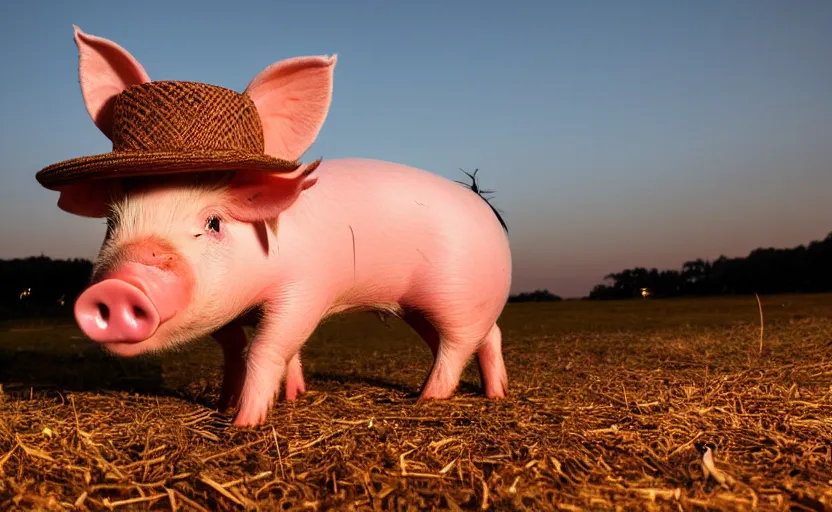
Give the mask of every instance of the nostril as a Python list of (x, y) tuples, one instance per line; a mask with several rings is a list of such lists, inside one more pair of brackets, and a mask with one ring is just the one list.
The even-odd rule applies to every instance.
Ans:
[(98, 313), (96, 320), (100, 328), (106, 328), (109, 320), (110, 313), (109, 308), (106, 304), (102, 303), (97, 303)]
[(134, 306), (133, 308), (133, 312), (134, 316), (137, 320), (143, 320), (147, 319), (148, 315), (145, 310), (138, 306)]
[(99, 316), (100, 316), (102, 320), (106, 322), (109, 318), (109, 309), (107, 305), (100, 302), (97, 306), (99, 311)]

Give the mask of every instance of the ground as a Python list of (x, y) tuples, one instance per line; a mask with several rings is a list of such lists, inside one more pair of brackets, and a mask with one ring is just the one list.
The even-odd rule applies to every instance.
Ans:
[(597, 302), (576, 301), (542, 304), (509, 304), (501, 320), (510, 390), (508, 399), (494, 402), (479, 396), (476, 364), (469, 365), (457, 396), (448, 402), (417, 404), (414, 396), (429, 371), (430, 351), (401, 321), (385, 325), (369, 313), (337, 317), (321, 326), (304, 349), (308, 393), (294, 403), (280, 402), (264, 427), (242, 430), (229, 426), (231, 416), (215, 412), (222, 356), (210, 339), (158, 359), (117, 360), (103, 355), (71, 325), (6, 324), (0, 331), (0, 504), (2, 510), (147, 510), (376, 510), (636, 510), (822, 510), (832, 507), (832, 295), (761, 297), (764, 316), (761, 351), (760, 313), (755, 297)]

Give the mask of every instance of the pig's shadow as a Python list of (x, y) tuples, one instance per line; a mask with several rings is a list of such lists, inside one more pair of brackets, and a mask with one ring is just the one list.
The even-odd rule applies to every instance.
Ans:
[(121, 391), (159, 395), (172, 395), (171, 391), (163, 389), (163, 377), (160, 363), (151, 359), (123, 359), (114, 357), (98, 350), (85, 350), (75, 353), (56, 353), (46, 350), (0, 347), (0, 382), (9, 393), (18, 390), (28, 393), (30, 388), (37, 390), (56, 390), (64, 392), (107, 391)]
[[(204, 390), (172, 388), (164, 379), (161, 361), (153, 358), (122, 358), (110, 355), (99, 349), (85, 349), (75, 352), (47, 350), (35, 347), (0, 347), (0, 384), (8, 394), (29, 393), (30, 388), (35, 391), (58, 392), (123, 392), (179, 398), (208, 407), (216, 407), (216, 397)], [(400, 392), (408, 399), (418, 399), (422, 383), (410, 385), (382, 378), (335, 372), (310, 372), (305, 378), (308, 390), (337, 390), (342, 386), (359, 385)], [(456, 392), (476, 394), (481, 391), (476, 384), (462, 380)]]
[[(374, 387), (389, 390), (395, 390), (405, 394), (406, 399), (414, 399), (418, 398), (421, 390), (422, 382), (415, 386), (407, 385), (401, 383), (388, 380), (357, 375), (346, 375), (338, 373), (326, 372), (312, 372), (307, 379), (307, 389), (314, 389), (318, 385), (326, 387), (336, 384), (340, 385), (349, 384), (356, 384)], [(461, 380), (457, 389), (457, 393), (468, 393), (475, 394), (480, 393), (480, 389), (476, 384)]]

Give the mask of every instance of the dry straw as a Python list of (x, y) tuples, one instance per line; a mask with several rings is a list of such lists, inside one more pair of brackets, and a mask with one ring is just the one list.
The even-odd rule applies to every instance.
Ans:
[(767, 319), (767, 358), (749, 362), (745, 341), (758, 328), (753, 322), (722, 321), (709, 315), (732, 309), (740, 319), (747, 310), (745, 297), (730, 308), (656, 301), (648, 315), (661, 319), (621, 329), (635, 309), (617, 315), (612, 307), (603, 310), (606, 322), (588, 327), (570, 323), (569, 307), (588, 317), (596, 304), (535, 305), (511, 310), (503, 323), (511, 394), (505, 401), (486, 401), (475, 392), (476, 370), (469, 367), (459, 394), (447, 402), (417, 404), (414, 397), (431, 357), (406, 331), (389, 331), (370, 317), (365, 328), (339, 321), (310, 343), (305, 362), (310, 392), (295, 403), (280, 402), (264, 427), (242, 430), (229, 427), (230, 417), (212, 410), (218, 395), (221, 352), (209, 343), (164, 359), (165, 377), (185, 380), (140, 393), (37, 387), (16, 383), (15, 379), (54, 379), (61, 367), (46, 358), (30, 363), (13, 349), (17, 363), (3, 374), (4, 396), (0, 403), (0, 510), (162, 510), (433, 510), (823, 510), (832, 507), (832, 361), (828, 352), (832, 337), (832, 306), (772, 310)]

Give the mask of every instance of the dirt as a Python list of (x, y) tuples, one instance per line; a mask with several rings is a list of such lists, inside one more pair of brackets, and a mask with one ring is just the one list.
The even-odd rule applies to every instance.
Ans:
[(121, 360), (104, 355), (72, 325), (42, 326), (34, 330), (18, 324), (0, 330), (0, 508), (7, 510), (706, 510), (824, 510), (832, 507), (832, 295), (763, 297), (763, 333), (755, 297), (509, 304), (501, 320), (510, 390), (508, 399), (496, 401), (481, 397), (475, 365), (471, 363), (453, 400), (419, 404), (415, 399), (432, 363), (429, 350), (401, 321), (383, 325), (374, 315), (360, 314), (334, 318), (320, 327), (302, 353), (309, 392), (294, 402), (280, 401), (263, 427), (241, 430), (230, 425), (233, 416), (215, 411), (221, 376), (221, 351), (209, 340), (203, 340), (162, 357)]

